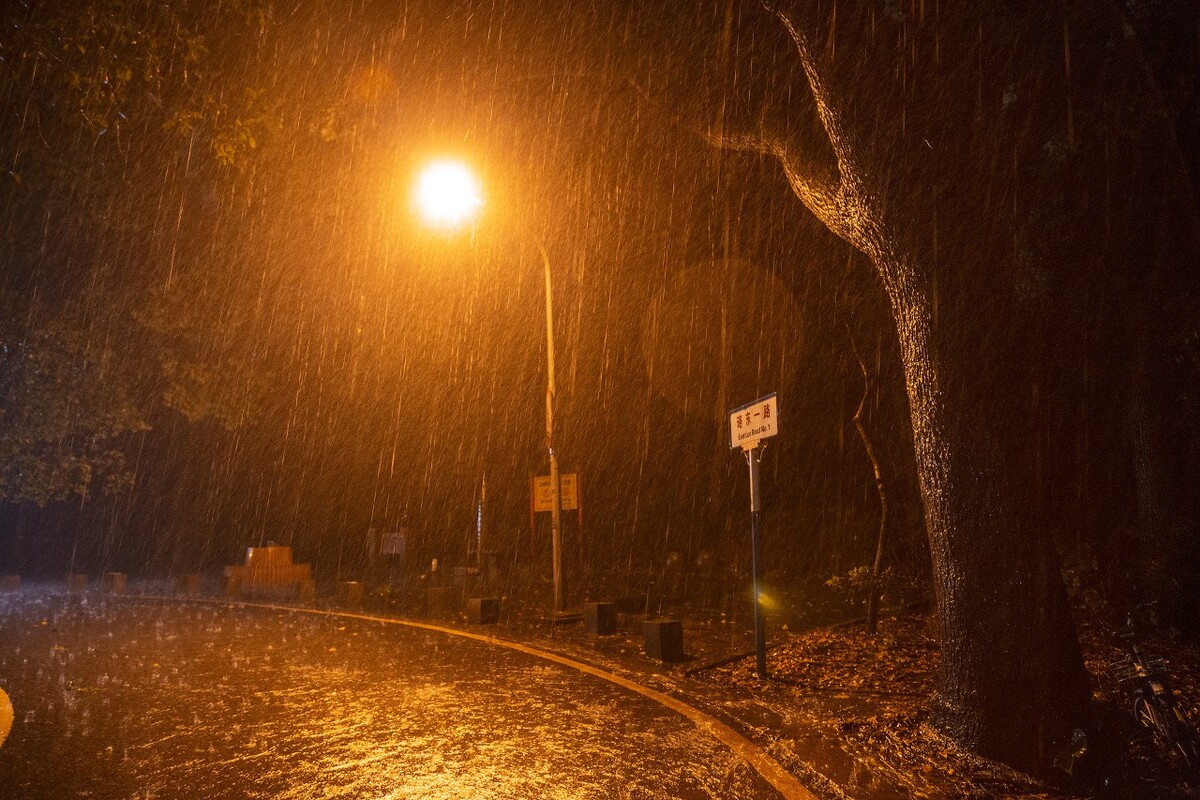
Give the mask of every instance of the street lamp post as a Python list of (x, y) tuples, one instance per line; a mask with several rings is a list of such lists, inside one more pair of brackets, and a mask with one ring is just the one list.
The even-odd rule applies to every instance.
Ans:
[[(443, 226), (456, 226), (471, 216), (483, 203), (476, 180), (465, 166), (456, 162), (441, 161), (431, 165), (422, 173), (417, 188), (417, 204), (427, 219), (435, 224)], [(553, 609), (555, 613), (563, 611), (561, 548), (561, 488), (557, 457), (553, 443), (555, 400), (556, 402), (551, 264), (547, 250), (541, 238), (532, 237), (542, 259), (544, 271), (547, 354), (547, 379), (545, 413), (545, 432), (552, 488), (551, 521), (553, 571)]]
[(551, 264), (546, 248), (540, 239), (535, 239), (544, 266), (547, 355), (546, 422), (546, 444), (549, 460), (551, 491), (551, 526), (553, 573), (553, 608), (556, 613), (563, 611), (562, 572), (561, 563), (561, 488), (557, 457), (553, 442), (555, 400), (556, 402)]

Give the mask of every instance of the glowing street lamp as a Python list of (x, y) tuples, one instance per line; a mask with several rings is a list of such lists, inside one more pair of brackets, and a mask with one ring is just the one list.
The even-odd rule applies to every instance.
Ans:
[[(418, 209), (428, 222), (441, 227), (454, 227), (472, 218), (483, 205), (481, 186), (468, 167), (457, 161), (439, 161), (431, 164), (420, 174), (416, 189), (415, 198)], [(545, 419), (546, 446), (548, 451), (552, 494), (551, 511), (554, 611), (561, 612), (563, 607), (561, 552), (561, 492), (558, 462), (553, 442), (555, 402), (556, 398), (553, 326), (551, 265), (546, 247), (540, 239), (533, 237), (542, 259), (544, 271), (547, 345), (547, 381)]]
[(420, 175), (415, 192), (416, 205), (428, 222), (441, 227), (456, 227), (474, 216), (483, 203), (479, 184), (468, 166), (456, 161), (444, 160), (431, 163)]

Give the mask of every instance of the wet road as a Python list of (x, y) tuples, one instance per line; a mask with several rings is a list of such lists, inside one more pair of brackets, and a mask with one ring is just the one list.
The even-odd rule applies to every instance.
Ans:
[(679, 714), (621, 687), (534, 656), (440, 633), (362, 620), (260, 609), (67, 596), (27, 591), (0, 596), (0, 684), (9, 692), (16, 713), (12, 732), (0, 752), (0, 798), (708, 798), (771, 798), (777, 793), (734, 752)]

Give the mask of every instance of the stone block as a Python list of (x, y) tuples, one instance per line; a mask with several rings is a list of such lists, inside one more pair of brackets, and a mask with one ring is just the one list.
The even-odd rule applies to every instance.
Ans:
[(650, 657), (665, 662), (680, 662), (684, 660), (682, 623), (678, 620), (668, 619), (655, 619), (643, 621), (645, 654)]
[(476, 624), (494, 624), (499, 623), (500, 599), (495, 597), (485, 597), (481, 598), (469, 598), (467, 602), (467, 615), (470, 622)]

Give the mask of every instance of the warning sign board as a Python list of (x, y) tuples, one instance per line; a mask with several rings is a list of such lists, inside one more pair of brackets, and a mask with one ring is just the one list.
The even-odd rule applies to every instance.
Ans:
[[(548, 512), (552, 510), (553, 498), (552, 484), (550, 475), (533, 477), (531, 485), (534, 512)], [(580, 503), (578, 474), (574, 473), (560, 473), (560, 510), (578, 510)]]

